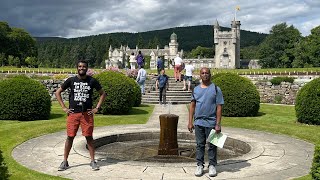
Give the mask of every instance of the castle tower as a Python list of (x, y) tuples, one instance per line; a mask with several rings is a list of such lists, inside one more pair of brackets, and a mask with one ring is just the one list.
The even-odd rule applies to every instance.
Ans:
[(214, 36), (214, 44), (218, 44), (218, 36), (220, 29), (220, 27), (218, 22), (216, 19), (216, 22), (214, 26), (214, 34), (213, 32)]
[(178, 52), (178, 48), (177, 35), (174, 33), (172, 33), (170, 37), (169, 50), (169, 58), (172, 59), (175, 57), (176, 57), (176, 55)]
[(214, 26), (214, 34), (215, 54), (215, 68), (220, 68), (231, 69), (240, 68), (240, 21), (236, 21), (235, 18), (231, 23), (231, 31), (220, 31), (220, 27), (217, 20)]

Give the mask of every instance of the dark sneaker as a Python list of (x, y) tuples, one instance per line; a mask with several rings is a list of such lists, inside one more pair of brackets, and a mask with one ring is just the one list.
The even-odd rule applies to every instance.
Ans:
[(99, 170), (99, 167), (95, 161), (91, 161), (90, 166), (91, 166), (93, 171), (95, 171)]
[(58, 171), (63, 171), (69, 168), (69, 166), (68, 161), (63, 161), (60, 165), (58, 169)]

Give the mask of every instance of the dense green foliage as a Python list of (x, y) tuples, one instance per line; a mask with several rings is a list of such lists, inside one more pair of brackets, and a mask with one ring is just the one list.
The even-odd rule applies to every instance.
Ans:
[(285, 23), (274, 25), (270, 31), (270, 35), (260, 44), (259, 55), (260, 60), (259, 62), (263, 67), (267, 68), (282, 67), (286, 68), (287, 67), (292, 67), (292, 63), (294, 59), (295, 44), (296, 46), (302, 38), (301, 34), (298, 29), (293, 26), (289, 26)]
[(221, 73), (213, 76), (213, 81), (217, 86), (221, 88), (223, 95), (225, 104), (223, 106), (223, 111), (222, 115), (225, 116), (238, 117), (257, 116), (260, 106), (260, 98), (259, 93), (256, 88), (249, 79), (240, 76), (235, 74), (229, 73)]
[(39, 82), (35, 80), (29, 78), (25, 76), (18, 76), (0, 81), (0, 119), (5, 120), (18, 120), (25, 121), (32, 120), (49, 119), (51, 107), (51, 98), (48, 92), (44, 86)]
[(311, 30), (311, 34), (305, 38), (302, 39), (302, 40), (297, 46), (295, 50), (295, 57), (296, 57), (292, 64), (293, 67), (319, 67), (320, 65), (320, 26), (317, 26)]
[(190, 53), (186, 53), (184, 56), (184, 57), (189, 58), (197, 58), (199, 56), (201, 58), (210, 58), (214, 57), (214, 48), (212, 47), (204, 47), (198, 46), (197, 48), (193, 49), (192, 50)]
[(0, 149), (0, 178), (1, 180), (5, 180), (9, 179), (9, 174), (8, 169), (4, 161), (4, 159), (2, 155), (2, 151)]
[[(9, 27), (8, 23), (0, 21), (0, 65), (4, 66), (5, 65), (12, 65), (17, 66), (28, 65), (35, 66), (37, 61), (35, 57), (37, 56), (37, 52), (36, 43), (35, 39), (32, 38), (29, 33), (22, 29), (18, 28)], [(26, 62), (25, 59), (29, 57), (29, 58)]]
[[(134, 81), (134, 80), (124, 75), (123, 73), (115, 71), (106, 71), (99, 74), (93, 76), (100, 82), (100, 83), (107, 94), (106, 99), (102, 105), (101, 108), (100, 112), (103, 114), (127, 114), (135, 104), (138, 101), (136, 96), (136, 89), (135, 91), (136, 86), (133, 85)], [(94, 100), (95, 98), (98, 102), (98, 93), (94, 93)], [(140, 97), (141, 99), (141, 94)]]
[[(108, 56), (108, 52), (110, 45), (114, 48), (118, 48), (122, 45), (124, 46), (128, 45), (132, 49), (136, 47), (136, 45), (140, 48), (152, 48), (156, 49), (158, 44), (161, 49), (170, 42), (170, 36), (173, 32), (177, 34), (178, 38), (179, 48), (185, 51), (190, 51), (199, 46), (210, 48), (211, 52), (209, 54), (211, 58), (214, 51), (213, 46), (213, 35), (212, 26), (208, 25), (203, 25), (201, 26), (181, 27), (159, 30), (137, 33), (114, 33), (68, 39), (62, 38), (37, 38), (39, 66), (42, 67), (69, 67), (73, 65), (75, 60), (79, 58), (84, 58), (89, 60), (90, 65), (97, 67), (97, 68), (104, 67), (104, 61)], [(241, 47), (254, 46), (260, 44), (267, 35), (248, 31), (241, 30)], [(222, 28), (222, 30), (230, 30), (230, 28)], [(194, 56), (197, 57), (198, 53)]]
[(270, 34), (259, 46), (258, 55), (259, 61), (263, 68), (271, 68), (310, 67), (320, 67), (320, 62), (320, 26), (315, 27), (311, 30), (311, 34), (305, 37), (302, 37), (300, 32), (293, 25), (289, 26), (285, 23), (281, 23), (276, 25), (272, 27)]
[(302, 87), (298, 94), (296, 98), (296, 102), (295, 106), (296, 114), (298, 122), (309, 124), (313, 124), (320, 125), (320, 105), (319, 107), (320, 101), (320, 78), (317, 78), (308, 83)]
[(280, 77), (275, 77), (270, 80), (270, 82), (274, 85), (280, 85), (282, 81), (283, 82), (288, 82), (293, 83), (294, 82), (294, 78), (292, 77), (283, 76), (285, 77), (278, 76)]
[(320, 180), (320, 145), (316, 145), (315, 148), (313, 161), (311, 171), (312, 179), (315, 180)]

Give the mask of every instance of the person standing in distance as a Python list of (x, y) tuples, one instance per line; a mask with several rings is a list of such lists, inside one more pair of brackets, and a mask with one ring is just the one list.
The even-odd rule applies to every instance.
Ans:
[(159, 76), (157, 77), (156, 84), (156, 89), (159, 89), (159, 102), (160, 106), (162, 104), (166, 104), (166, 91), (168, 90), (169, 86), (169, 77), (165, 74), (165, 70), (163, 69), (162, 69)]
[(141, 90), (141, 94), (143, 94), (144, 96), (145, 92), (145, 82), (147, 77), (147, 73), (145, 69), (144, 70), (144, 66), (142, 63), (140, 70), (139, 68), (138, 74), (136, 80), (139, 85)]
[(131, 70), (134, 70), (136, 65), (136, 59), (135, 61), (136, 56), (135, 58), (134, 52), (132, 52), (129, 58), (129, 62), (130, 64)]
[[(215, 129), (216, 133), (221, 133), (221, 126), (222, 106), (224, 103), (223, 95), (221, 89), (211, 82), (211, 71), (207, 68), (201, 68), (200, 72), (201, 84), (195, 87), (192, 95), (191, 100), (189, 114), (188, 130), (192, 133), (195, 128), (195, 134), (197, 146), (196, 147), (196, 153), (197, 167), (195, 172), (195, 176), (202, 176), (204, 167), (204, 157), (206, 141), (212, 129)], [(217, 174), (215, 167), (217, 164), (217, 147), (209, 142), (208, 144), (209, 172), (209, 176), (212, 177), (216, 176)]]
[(188, 64), (185, 67), (185, 71), (186, 73), (184, 77), (183, 83), (184, 85), (183, 90), (186, 90), (186, 81), (188, 81), (188, 91), (191, 91), (192, 74), (193, 70), (194, 72), (194, 67), (191, 63), (191, 59), (189, 62), (188, 60)]
[(181, 70), (181, 65), (183, 64), (183, 60), (179, 57), (179, 55), (178, 53), (174, 59), (174, 76), (177, 83), (177, 81), (181, 82), (181, 72), (180, 74)]
[(138, 55), (136, 57), (137, 62), (138, 66), (139, 70), (140, 69), (142, 65), (143, 65), (145, 60), (143, 54), (142, 56), (142, 52), (140, 51), (138, 51)]
[(161, 70), (164, 69), (164, 65), (163, 61), (160, 56), (158, 56), (157, 63), (157, 75), (159, 76)]
[[(90, 155), (91, 160), (90, 165), (93, 170), (100, 170), (94, 158), (95, 150), (93, 142), (94, 142), (93, 137), (94, 120), (93, 117), (95, 113), (97, 113), (106, 97), (106, 93), (105, 92), (98, 81), (92, 77), (86, 75), (88, 68), (88, 62), (84, 60), (79, 60), (77, 64), (77, 69), (78, 73), (77, 76), (71, 77), (66, 80), (56, 92), (56, 97), (64, 112), (67, 113), (67, 138), (65, 144), (64, 155), (64, 159), (58, 169), (59, 171), (63, 171), (69, 168), (69, 165), (67, 160), (73, 143), (74, 138), (76, 135), (79, 127), (81, 124), (82, 134), (86, 138)], [(69, 108), (66, 107), (62, 99), (61, 94), (64, 91), (70, 87), (69, 102)], [(96, 89), (100, 95), (98, 103), (94, 109), (93, 107), (92, 97), (93, 95), (93, 89)]]

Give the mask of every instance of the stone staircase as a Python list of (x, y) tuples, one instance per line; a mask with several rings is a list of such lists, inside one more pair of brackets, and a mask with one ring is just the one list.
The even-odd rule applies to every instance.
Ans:
[[(189, 104), (191, 99), (191, 92), (186, 91), (182, 90), (183, 86), (183, 82), (175, 82), (175, 78), (170, 77), (169, 80), (169, 91), (167, 91), (166, 95), (166, 99), (167, 103), (178, 104)], [(145, 95), (142, 95), (142, 103), (145, 104), (158, 104), (159, 102), (159, 91), (155, 87), (157, 76), (149, 76), (145, 83)], [(192, 83), (191, 88), (192, 89), (195, 87), (195, 83)]]

